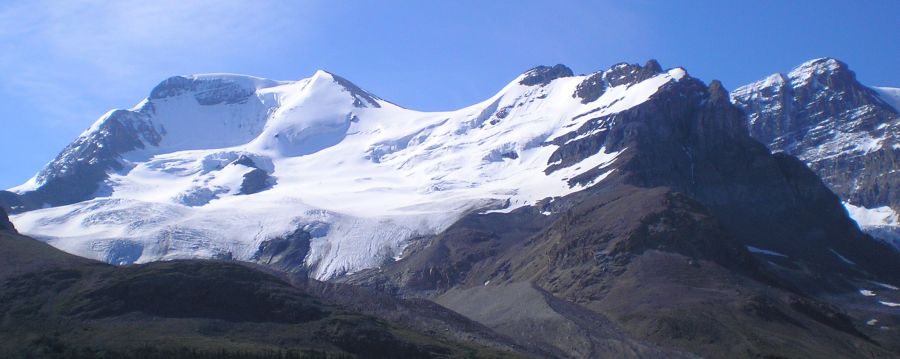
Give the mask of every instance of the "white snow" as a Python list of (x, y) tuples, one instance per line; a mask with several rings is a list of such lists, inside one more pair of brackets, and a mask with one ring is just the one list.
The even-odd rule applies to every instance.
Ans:
[(880, 304), (891, 307), (900, 307), (900, 303), (889, 302), (885, 301), (879, 301)]
[(753, 253), (762, 254), (766, 255), (782, 257), (787, 257), (789, 256), (773, 251), (759, 248), (747, 245), (746, 247), (749, 252)]
[(867, 208), (860, 206), (856, 206), (847, 202), (843, 202), (844, 207), (846, 208), (851, 218), (855, 220), (859, 226), (863, 227), (876, 226), (896, 226), (900, 225), (900, 215), (891, 208), (892, 207), (885, 206), (874, 208)]
[(876, 295), (873, 291), (864, 289), (859, 289), (859, 293), (864, 296), (871, 297), (876, 296)]
[(806, 83), (815, 75), (834, 71), (838, 69), (840, 65), (835, 59), (829, 58), (818, 58), (806, 62), (793, 69), (792, 71), (788, 73), (788, 77), (793, 85), (796, 87)]
[(892, 290), (900, 290), (900, 288), (897, 287), (889, 284), (873, 281), (870, 281), (871, 283), (881, 287), (884, 288)]
[(900, 113), (900, 88), (882, 87), (872, 87), (872, 89), (876, 91), (882, 99), (890, 105), (896, 110)]
[(855, 265), (855, 262), (854, 262), (847, 258), (842, 255), (836, 251), (832, 249), (829, 249), (836, 257), (846, 264)]
[(890, 207), (886, 206), (872, 208), (858, 207), (844, 201), (844, 206), (849, 214), (862, 230), (868, 232), (896, 248), (900, 248), (900, 238), (897, 238), (895, 233), (900, 233), (900, 215)]
[[(520, 86), (521, 76), (482, 103), (450, 112), (418, 112), (377, 100), (379, 107), (354, 105), (355, 97), (328, 73), (319, 70), (310, 78), (292, 82), (280, 82), (229, 74), (197, 75), (192, 78), (233, 81), (256, 92), (243, 102), (200, 105), (190, 94), (142, 101), (133, 111), (151, 108), (145, 120), (163, 135), (160, 144), (125, 154), (126, 170), (109, 174), (109, 195), (70, 205), (27, 212), (13, 217), (18, 229), (73, 254), (117, 263), (144, 262), (166, 259), (226, 256), (249, 261), (263, 241), (288, 234), (301, 226), (314, 234), (306, 261), (313, 277), (324, 279), (380, 265), (386, 260), (396, 260), (411, 238), (439, 232), (468, 212), (491, 209), (505, 212), (552, 197), (563, 196), (599, 182), (615, 170), (610, 168), (622, 151), (600, 151), (578, 163), (545, 175), (550, 156), (558, 147), (547, 143), (580, 127), (592, 118), (620, 112), (646, 101), (666, 83), (684, 78), (684, 70), (674, 69), (637, 84), (611, 87), (596, 101), (584, 105), (571, 95), (585, 76), (562, 77), (544, 86)], [(249, 196), (238, 193), (244, 176), (253, 169), (233, 162), (243, 154), (275, 180), (273, 188)], [(599, 176), (587, 185), (569, 186), (568, 179), (600, 167)], [(97, 121), (83, 136), (98, 130), (106, 116)], [(38, 184), (30, 182), (16, 189), (26, 190)], [(576, 117), (591, 111), (593, 116)]]

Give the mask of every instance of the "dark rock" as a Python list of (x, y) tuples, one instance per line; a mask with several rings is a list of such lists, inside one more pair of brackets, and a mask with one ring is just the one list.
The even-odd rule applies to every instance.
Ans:
[(722, 101), (729, 101), (729, 95), (719, 80), (712, 80), (709, 85), (708, 90), (710, 94), (709, 101), (715, 102)]
[(260, 243), (258, 250), (251, 259), (255, 262), (269, 266), (287, 272), (305, 274), (305, 270), (304, 261), (310, 249), (310, 242), (312, 235), (303, 228), (299, 228), (292, 233), (284, 237), (268, 239)]
[[(661, 66), (658, 62), (658, 61), (654, 59), (651, 59), (647, 61), (643, 67), (643, 70), (645, 74), (644, 76), (652, 75), (655, 74), (663, 72), (663, 70)], [(650, 77), (646, 77), (644, 78), (648, 78)]]
[(0, 208), (0, 231), (9, 231), (14, 232), (16, 231), (14, 226), (9, 219), (7, 214), (5, 210), (1, 207)]
[(864, 335), (857, 330), (853, 324), (851, 318), (838, 308), (827, 303), (814, 300), (807, 298), (795, 296), (789, 297), (789, 304), (793, 309), (806, 315), (815, 320), (835, 329), (857, 336), (867, 339)]
[(583, 81), (577, 86), (573, 97), (580, 98), (582, 99), (581, 103), (589, 103), (598, 99), (605, 91), (607, 87), (607, 83), (604, 79), (605, 72), (598, 72), (593, 74)]
[(145, 148), (146, 145), (158, 145), (162, 135), (146, 120), (142, 113), (123, 110), (116, 110), (110, 114), (100, 126), (98, 130), (78, 139), (64, 149), (54, 160), (38, 173), (36, 180), (40, 186), (37, 190), (22, 194), (23, 200), (39, 207), (45, 203), (53, 206), (66, 205), (88, 199), (101, 188), (102, 182), (108, 178), (107, 172), (124, 169), (120, 159), (122, 154), (137, 149)]
[(242, 165), (251, 168), (259, 168), (252, 158), (246, 155), (242, 154), (236, 160), (231, 163), (233, 165)]
[(265, 171), (254, 167), (251, 171), (244, 174), (240, 190), (240, 193), (247, 195), (260, 192), (271, 187), (274, 181), (272, 177)]
[(256, 162), (251, 157), (242, 154), (234, 161), (229, 164), (232, 165), (241, 165), (252, 169), (252, 170), (244, 174), (240, 190), (240, 194), (248, 195), (260, 192), (270, 188), (274, 185), (275, 180), (267, 171), (260, 169)]
[(501, 157), (504, 158), (512, 159), (516, 159), (519, 157), (518, 153), (514, 151), (509, 151), (511, 152), (505, 152), (501, 154)]
[(526, 72), (524, 78), (519, 83), (526, 86), (545, 85), (556, 79), (566, 77), (570, 77), (574, 75), (571, 69), (562, 64), (558, 64), (551, 67), (547, 66), (538, 66)]
[(367, 107), (369, 106), (377, 108), (381, 107), (376, 96), (373, 95), (360, 88), (351, 82), (337, 75), (331, 74), (335, 82), (345, 88), (354, 98), (354, 106), (359, 107)]
[(655, 60), (651, 60), (646, 63), (649, 66), (643, 67), (637, 64), (620, 63), (615, 65), (605, 72), (605, 76), (604, 77), (611, 87), (634, 84), (650, 78), (662, 72), (660, 65)]
[(34, 204), (26, 202), (26, 198), (15, 193), (8, 191), (0, 190), (0, 208), (4, 209), (8, 213), (14, 214), (37, 208)]
[(203, 79), (189, 78), (181, 76), (174, 76), (165, 80), (156, 86), (151, 92), (149, 98), (153, 100), (161, 99), (178, 96), (188, 93), (192, 93), (197, 102), (202, 105), (209, 105), (242, 103), (254, 94), (255, 90), (238, 83), (224, 79)]
[(623, 85), (631, 85), (653, 77), (663, 72), (663, 70), (657, 61), (650, 59), (643, 67), (639, 65), (623, 63), (617, 64), (605, 71), (594, 73), (577, 86), (573, 97), (582, 99), (582, 103), (589, 103), (594, 101), (604, 94), (608, 87), (613, 87)]

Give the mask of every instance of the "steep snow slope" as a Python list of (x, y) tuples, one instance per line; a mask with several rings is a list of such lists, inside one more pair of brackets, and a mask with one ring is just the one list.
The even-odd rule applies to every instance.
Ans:
[[(662, 72), (654, 61), (645, 67), (624, 64), (587, 76), (573, 76), (565, 66), (539, 67), (521, 75), (486, 101), (457, 111), (428, 113), (405, 109), (371, 95), (341, 77), (322, 71), (297, 82), (280, 82), (235, 75), (203, 75), (169, 78), (154, 89), (150, 96), (130, 111), (117, 110), (103, 116), (30, 182), (11, 190), (24, 196), (57, 187), (63, 189), (95, 185), (95, 192), (61, 205), (44, 200), (44, 208), (16, 215), (13, 220), (21, 231), (72, 253), (117, 264), (180, 258), (228, 258), (263, 261), (262, 254), (301, 230), (309, 244), (304, 258), (293, 258), (320, 280), (378, 265), (399, 255), (411, 238), (439, 232), (463, 215), (476, 210), (506, 211), (577, 191), (608, 176), (619, 152), (601, 151), (576, 164), (551, 163), (550, 157), (559, 146), (550, 142), (581, 127), (591, 118), (620, 112), (645, 101), (665, 85), (687, 76), (681, 68)], [(568, 179), (601, 167), (593, 181), (574, 185)], [(586, 97), (578, 92), (599, 86), (603, 88)]]
[(895, 109), (900, 111), (900, 88), (882, 87), (872, 87), (878, 93), (881, 98)]

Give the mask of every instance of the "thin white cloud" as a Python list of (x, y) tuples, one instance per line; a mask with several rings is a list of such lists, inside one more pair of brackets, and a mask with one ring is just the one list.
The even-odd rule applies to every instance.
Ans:
[(296, 2), (262, 1), (247, 2), (214, 0), (96, 1), (89, 0), (71, 1), (38, 0), (6, 3), (0, 6), (0, 65), (0, 90), (27, 98), (33, 98), (38, 111), (45, 112), (50, 123), (76, 121), (78, 126), (85, 126), (88, 120), (80, 115), (95, 117), (103, 113), (96, 108), (98, 102), (123, 106), (136, 101), (149, 90), (149, 86), (167, 76), (185, 72), (196, 72), (228, 67), (257, 53), (271, 51), (289, 29), (294, 42), (302, 41), (303, 23), (298, 20), (311, 11), (310, 6)]

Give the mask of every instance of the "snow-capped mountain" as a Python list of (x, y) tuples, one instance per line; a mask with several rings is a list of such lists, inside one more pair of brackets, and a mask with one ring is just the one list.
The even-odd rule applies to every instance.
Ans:
[(822, 58), (809, 61), (795, 68), (786, 74), (776, 73), (763, 80), (736, 89), (732, 94), (732, 101), (747, 112), (749, 129), (752, 136), (767, 145), (774, 151), (782, 151), (796, 156), (805, 162), (845, 201), (845, 207), (859, 225), (874, 235), (894, 242), (900, 249), (900, 120), (900, 89), (868, 87), (858, 82), (846, 64), (831, 58)]
[[(180, 258), (227, 258), (260, 263), (288, 273), (285, 277), (347, 307), (425, 324), (425, 331), (448, 332), (449, 327), (427, 319), (452, 313), (426, 309), (436, 303), (545, 357), (858, 357), (860, 353), (893, 358), (897, 342), (895, 306), (900, 299), (900, 253), (860, 231), (837, 196), (800, 159), (784, 153), (774, 153), (750, 135), (745, 114), (718, 80), (704, 83), (678, 68), (665, 71), (654, 60), (643, 66), (623, 64), (593, 74), (576, 76), (564, 65), (532, 68), (484, 102), (455, 111), (424, 113), (398, 107), (326, 71), (296, 82), (278, 82), (233, 75), (180, 76), (164, 81), (134, 108), (107, 113), (30, 182), (0, 195), (3, 206), (16, 205), (15, 227), (65, 250), (118, 264)], [(409, 304), (433, 314), (423, 317), (378, 295), (415, 297)], [(193, 295), (193, 291), (161, 281), (167, 293)], [(326, 284), (309, 281), (303, 274), (332, 281)], [(823, 109), (844, 106), (822, 101)], [(25, 288), (9, 281), (16, 294)]]
[(614, 162), (628, 148), (598, 149), (585, 145), (617, 120), (614, 115), (644, 102), (664, 87), (690, 78), (679, 68), (663, 71), (654, 60), (644, 66), (621, 64), (593, 74), (576, 76), (565, 66), (537, 67), (523, 74), (485, 101), (456, 111), (426, 113), (403, 108), (362, 90), (345, 79), (322, 70), (300, 81), (273, 81), (246, 76), (217, 74), (172, 77), (159, 84), (148, 97), (130, 110), (115, 110), (105, 114), (30, 181), (12, 190), (25, 205), (13, 219), (18, 229), (69, 252), (114, 263), (128, 263), (180, 258), (233, 258), (277, 265), (293, 270), (305, 270), (322, 279), (370, 267), (396, 258), (411, 239), (439, 232), (471, 211), (509, 211), (529, 205), (545, 206), (549, 215), (551, 199), (593, 186), (614, 171)]

